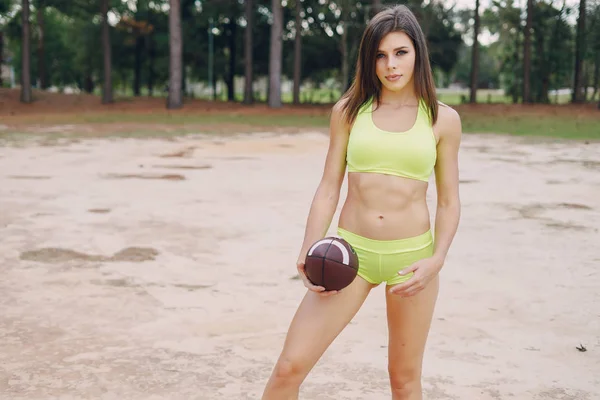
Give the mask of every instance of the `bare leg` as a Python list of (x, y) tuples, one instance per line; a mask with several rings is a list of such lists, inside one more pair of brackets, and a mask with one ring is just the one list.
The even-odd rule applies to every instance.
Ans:
[(352, 319), (361, 307), (370, 291), (375, 286), (358, 277), (346, 288), (336, 295), (325, 297), (309, 290), (301, 303), (290, 325), (282, 351), (264, 391), (262, 400), (297, 400), (300, 386), (310, 371), (332, 342)]
[(422, 291), (411, 297), (400, 297), (386, 292), (387, 313), (389, 336), (389, 361), (388, 368), (393, 400), (422, 400), (422, 390), (421, 377), (423, 356), (439, 289), (439, 277), (435, 277)]

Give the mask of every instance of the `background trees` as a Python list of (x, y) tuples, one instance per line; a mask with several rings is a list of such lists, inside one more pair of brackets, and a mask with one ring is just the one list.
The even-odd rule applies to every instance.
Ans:
[[(351, 83), (360, 37), (365, 25), (382, 2), (373, 0), (79, 0), (0, 0), (0, 63), (3, 67), (0, 83), (5, 86), (21, 85), (23, 102), (34, 100), (30, 89), (75, 90), (101, 95), (104, 103), (112, 103), (114, 91), (120, 96), (165, 96), (168, 107), (180, 107), (187, 96), (246, 102), (264, 101), (275, 108), (287, 102), (333, 101)], [(546, 103), (559, 100), (560, 88), (572, 102), (596, 101), (600, 96), (600, 0), (530, 0), (523, 2), (502, 0), (459, 2), (460, 7), (448, 8), (448, 2), (409, 0), (405, 3), (417, 14), (427, 38), (438, 88), (459, 87), (466, 89), (463, 101), (476, 101), (478, 89), (502, 89), (507, 96), (494, 97), (493, 101), (531, 102)]]

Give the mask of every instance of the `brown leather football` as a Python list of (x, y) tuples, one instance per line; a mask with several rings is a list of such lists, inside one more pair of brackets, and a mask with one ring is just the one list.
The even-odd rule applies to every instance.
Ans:
[(307, 254), (305, 262), (305, 269), (308, 279), (315, 285), (324, 287), (327, 290), (341, 290), (350, 284), (355, 278), (357, 274), (359, 263), (357, 254), (350, 244), (342, 238), (334, 237), (327, 237), (314, 243), (310, 248)]

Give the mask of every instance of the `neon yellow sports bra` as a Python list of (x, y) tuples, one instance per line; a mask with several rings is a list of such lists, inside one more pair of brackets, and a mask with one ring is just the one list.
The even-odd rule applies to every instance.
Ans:
[(361, 172), (389, 174), (428, 182), (437, 159), (436, 141), (428, 115), (425, 103), (421, 101), (419, 107), (415, 123), (410, 129), (404, 132), (392, 132), (380, 129), (373, 123), (372, 114), (374, 101), (371, 99), (361, 107), (350, 132), (346, 157), (348, 172)]

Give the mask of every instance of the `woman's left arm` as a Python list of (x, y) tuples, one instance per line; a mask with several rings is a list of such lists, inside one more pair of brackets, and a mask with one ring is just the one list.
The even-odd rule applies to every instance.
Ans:
[(425, 288), (432, 279), (437, 275), (444, 265), (445, 259), (458, 227), (460, 216), (459, 179), (458, 156), (462, 132), (460, 117), (454, 110), (446, 106), (441, 106), (436, 129), (438, 133), (437, 156), (435, 171), (437, 194), (437, 209), (435, 221), (434, 239), (434, 250), (432, 256), (418, 261), (400, 271), (398, 275), (414, 274), (410, 279), (389, 289), (390, 293), (405, 297), (413, 296)]
[(462, 133), (462, 129), (460, 117), (456, 111), (449, 107), (441, 105), (439, 109), (442, 119), (439, 130), (439, 139), (437, 147), (437, 160), (435, 168), (435, 173), (437, 193), (437, 208), (435, 220), (435, 241), (433, 257), (441, 269), (445, 261), (448, 251), (456, 233), (458, 227), (461, 211), (459, 192), (459, 175), (458, 156)]

